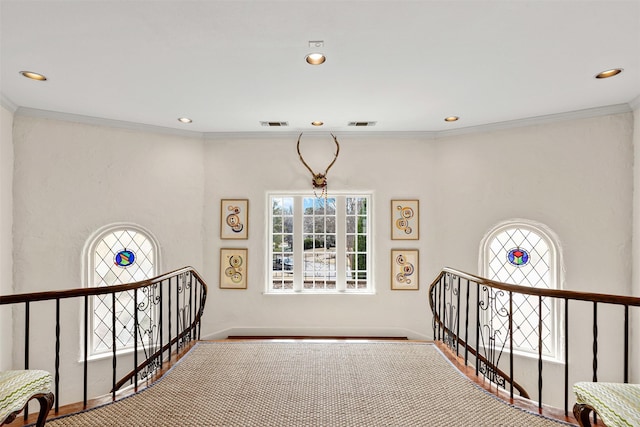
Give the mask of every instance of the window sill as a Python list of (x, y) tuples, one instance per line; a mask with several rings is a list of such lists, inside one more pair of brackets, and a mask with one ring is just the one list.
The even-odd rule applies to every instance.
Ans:
[(271, 296), (274, 295), (280, 296), (285, 295), (346, 295), (371, 296), (376, 295), (375, 291), (352, 291), (348, 290), (342, 291), (333, 290), (329, 291), (311, 290), (307, 290), (293, 291), (288, 290), (284, 291), (267, 291), (263, 292), (263, 295)]
[[(86, 361), (91, 362), (103, 360), (107, 359), (111, 359), (113, 356), (113, 352), (104, 352), (106, 353), (95, 354), (89, 355), (86, 359)], [(128, 348), (116, 351), (116, 357), (120, 356), (134, 353), (134, 348)], [(85, 358), (81, 357), (78, 361), (80, 363), (84, 363)], [(144, 349), (139, 346), (138, 353), (144, 352)]]
[[(514, 350), (513, 353), (514, 357), (518, 357), (538, 361), (539, 357), (537, 353), (531, 353), (519, 350)], [(543, 362), (552, 363), (558, 365), (565, 365), (564, 360), (554, 356), (550, 355), (544, 355), (543, 353), (542, 358)], [(506, 355), (510, 354), (510, 350), (506, 348), (503, 350), (503, 354)], [(489, 349), (484, 348), (485, 353)]]

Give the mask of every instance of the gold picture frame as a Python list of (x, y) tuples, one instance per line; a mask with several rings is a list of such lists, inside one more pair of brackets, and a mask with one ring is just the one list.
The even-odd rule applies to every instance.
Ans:
[(415, 249), (391, 249), (391, 290), (419, 290), (419, 250)]
[(244, 248), (220, 248), (220, 289), (247, 289), (247, 274), (248, 268), (247, 255), (248, 249)]
[(411, 199), (409, 200), (391, 200), (391, 240), (419, 240), (419, 200), (415, 199)]
[(221, 199), (221, 206), (220, 229), (220, 239), (248, 239), (248, 215), (249, 203), (248, 199)]

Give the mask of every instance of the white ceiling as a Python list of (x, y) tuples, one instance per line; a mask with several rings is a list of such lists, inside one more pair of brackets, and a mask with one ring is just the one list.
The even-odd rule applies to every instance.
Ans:
[[(23, 109), (33, 109), (207, 133), (313, 131), (310, 121), (324, 120), (323, 132), (439, 132), (622, 104), (637, 106), (640, 93), (640, 0), (614, 1), (545, 0), (471, 1), (343, 1), (331, 0), (265, 1), (199, 1), (1, 0), (1, 92), (4, 103)], [(324, 40), (325, 65), (310, 66), (303, 59), (312, 50), (308, 41)], [(602, 80), (593, 78), (598, 72), (615, 67), (625, 68), (620, 76)], [(46, 74), (47, 82), (33, 81), (20, 76), (21, 69)], [(289, 128), (264, 128), (260, 121), (288, 121)], [(377, 121), (375, 127), (357, 128), (346, 126), (349, 121)], [(462, 118), (456, 123), (446, 123), (443, 118), (454, 114)], [(184, 125), (176, 120), (182, 116), (193, 118), (193, 123)]]

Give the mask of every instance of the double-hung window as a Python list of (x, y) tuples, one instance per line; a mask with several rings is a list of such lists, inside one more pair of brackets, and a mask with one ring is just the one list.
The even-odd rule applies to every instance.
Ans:
[(340, 292), (369, 293), (373, 292), (370, 268), (371, 250), (370, 224), (371, 218), (371, 196), (367, 194), (333, 195), (325, 197), (317, 197), (312, 194), (270, 194), (269, 199), (269, 230), (268, 273), (267, 293), (320, 292)]

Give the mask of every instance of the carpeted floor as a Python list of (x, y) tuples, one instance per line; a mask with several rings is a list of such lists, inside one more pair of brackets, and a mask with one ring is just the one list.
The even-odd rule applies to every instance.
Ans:
[(559, 426), (564, 424), (509, 406), (483, 390), (457, 371), (433, 344), (424, 343), (374, 342), (363, 343), (341, 342), (222, 342), (198, 344), (158, 382), (149, 388), (124, 400), (74, 415), (47, 422), (48, 427), (165, 426), (276, 426), (286, 427), (315, 426), (466, 426)]

